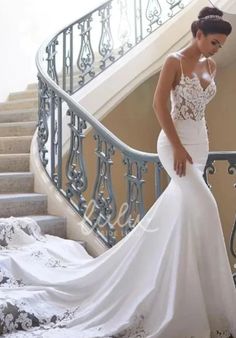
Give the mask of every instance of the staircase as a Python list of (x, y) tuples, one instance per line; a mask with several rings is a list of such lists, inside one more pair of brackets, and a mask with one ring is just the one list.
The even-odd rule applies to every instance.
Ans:
[[(7, 101), (0, 104), (0, 217), (3, 218), (12, 216), (19, 217), (29, 217), (34, 219), (39, 225), (43, 233), (54, 235), (64, 238), (66, 237), (66, 218), (47, 214), (47, 195), (34, 192), (34, 175), (29, 171), (30, 155), (30, 148), (32, 137), (35, 131), (37, 122), (37, 92), (35, 84), (30, 84), (25, 91), (12, 93), (9, 96)], [(83, 246), (85, 242), (79, 241)]]

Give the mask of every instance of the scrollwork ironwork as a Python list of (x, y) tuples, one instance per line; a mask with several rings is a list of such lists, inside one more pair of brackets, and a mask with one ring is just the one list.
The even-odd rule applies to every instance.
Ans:
[[(74, 72), (73, 67), (73, 26), (68, 26), (63, 32), (63, 71), (62, 86), (65, 91), (69, 93), (73, 93), (73, 78)], [(67, 80), (69, 77), (69, 89), (67, 88), (68, 86)]]
[(114, 43), (113, 42), (112, 34), (110, 24), (111, 12), (110, 14), (112, 6), (110, 1), (108, 4), (107, 4), (99, 10), (98, 15), (101, 16), (102, 31), (99, 43), (99, 52), (102, 57), (100, 68), (105, 69), (107, 59), (113, 62), (116, 58), (112, 55), (113, 47)]
[[(81, 216), (83, 216), (86, 210), (87, 205), (83, 193), (87, 188), (87, 177), (84, 157), (83, 154), (83, 139), (84, 137), (83, 130), (87, 128), (86, 121), (80, 118), (76, 113), (70, 109), (66, 112), (71, 118), (69, 125), (71, 132), (69, 156), (66, 167), (66, 173), (68, 181), (67, 184), (66, 196), (75, 207)], [(76, 198), (76, 204), (74, 201)]]
[(48, 85), (38, 76), (38, 92), (39, 98), (38, 103), (39, 101), (38, 120), (38, 148), (41, 160), (42, 163), (44, 167), (46, 167), (48, 163), (48, 158), (46, 158), (47, 152), (48, 154), (48, 148), (47, 150), (46, 146), (48, 139), (49, 134), (48, 123), (48, 118), (50, 114), (50, 97)]
[(83, 73), (79, 76), (82, 79), (78, 82), (81, 86), (84, 85), (86, 75), (88, 74), (92, 77), (96, 76), (95, 75), (94, 68), (94, 61), (95, 59), (90, 37), (91, 25), (91, 21), (93, 21), (92, 15), (91, 14), (86, 16), (83, 20), (79, 21), (78, 25), (78, 29), (80, 29), (81, 33), (80, 32), (81, 38), (81, 42), (79, 54), (77, 62), (77, 66), (79, 70)]
[(97, 162), (96, 177), (94, 185), (94, 190), (92, 195), (94, 206), (94, 210), (91, 221), (93, 229), (97, 231), (102, 227), (106, 234), (107, 243), (112, 246), (117, 242), (115, 232), (115, 228), (111, 221), (115, 218), (116, 214), (116, 203), (115, 196), (113, 192), (111, 171), (111, 167), (113, 163), (112, 156), (116, 153), (113, 145), (108, 143), (102, 136), (98, 134), (94, 134), (94, 138), (97, 144), (95, 153), (97, 157)]
[[(236, 159), (228, 159), (229, 166), (228, 168), (228, 172), (231, 176), (232, 175), (236, 174)], [(236, 187), (236, 183), (235, 182), (234, 187)]]
[(178, 1), (180, 0), (175, 1), (177, 0), (166, 0), (169, 6), (170, 12), (168, 12), (168, 17), (170, 18), (174, 16), (174, 14), (173, 9), (178, 6), (181, 10), (182, 9), (184, 8), (184, 3), (183, 5), (182, 0)]
[(208, 174), (209, 174), (213, 175), (216, 171), (216, 169), (213, 164), (214, 162), (214, 160), (210, 161), (211, 160), (208, 160), (204, 170), (203, 178), (204, 177), (206, 183), (211, 190), (212, 187), (209, 182), (208, 178)]
[(143, 29), (142, 12), (142, 4), (141, 0), (134, 0), (134, 10), (135, 28), (135, 43), (138, 44), (143, 38)]
[(48, 45), (46, 48), (47, 58), (46, 57), (47, 65), (47, 72), (51, 79), (57, 83), (58, 85), (58, 76), (56, 66), (56, 56), (57, 52), (56, 49), (56, 45), (58, 45), (58, 41), (57, 38), (54, 38)]
[(146, 17), (149, 22), (150, 22), (148, 26), (147, 30), (150, 34), (152, 31), (152, 27), (155, 22), (158, 26), (162, 25), (161, 15), (162, 13), (162, 9), (159, 1), (157, 0), (148, 0), (148, 3), (146, 9)]
[(118, 31), (119, 40), (121, 44), (121, 45), (118, 52), (121, 56), (122, 55), (125, 53), (126, 47), (129, 49), (132, 47), (132, 43), (130, 42), (131, 38), (131, 26), (129, 20), (127, 5), (127, 0), (118, 0), (118, 4), (120, 5), (120, 19)]
[[(66, 45), (66, 49), (65, 64), (66, 73), (67, 75), (69, 74), (71, 65), (73, 65), (73, 56), (71, 48), (71, 45), (68, 49)], [(71, 40), (71, 36), (73, 32), (73, 27), (71, 26), (69, 27), (65, 30), (65, 37), (69, 36), (69, 41)]]
[(126, 173), (127, 181), (127, 209), (124, 215), (122, 223), (124, 224), (122, 230), (123, 237), (125, 236), (134, 228), (137, 223), (141, 220), (145, 213), (143, 195), (143, 184), (145, 181), (143, 178), (143, 174), (147, 172), (147, 161), (140, 161), (134, 160), (125, 155), (123, 159), (124, 164), (127, 166), (127, 175)]

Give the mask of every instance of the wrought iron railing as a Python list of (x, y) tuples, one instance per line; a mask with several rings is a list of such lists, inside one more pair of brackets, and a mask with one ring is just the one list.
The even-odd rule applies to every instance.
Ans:
[[(39, 116), (38, 129), (38, 147), (42, 164), (51, 180), (56, 187), (91, 228), (108, 246), (112, 246), (134, 228), (146, 211), (144, 193), (145, 177), (151, 175), (148, 181), (153, 183), (154, 189), (151, 203), (161, 195), (163, 182), (163, 169), (157, 154), (141, 152), (130, 147), (119, 139), (95, 118), (73, 99), (71, 95), (81, 88), (110, 66), (164, 23), (175, 15), (191, 1), (182, 1), (168, 0), (164, 1), (132, 0), (109, 0), (75, 22), (69, 25), (43, 44), (37, 53), (36, 62), (38, 69)], [(114, 192), (115, 181), (112, 175), (116, 167), (119, 167), (126, 190), (124, 199), (118, 203), (126, 208), (116, 220), (118, 208), (116, 198), (118, 194)], [(223, 152), (221, 153), (210, 153), (205, 173), (205, 178), (207, 182), (208, 169), (212, 169), (214, 160), (224, 160), (230, 163), (230, 175), (235, 169), (236, 153)], [(70, 132), (70, 146), (66, 154), (65, 150), (66, 132)], [(65, 125), (62, 121), (62, 117), (66, 110), (69, 122)], [(90, 160), (93, 172), (89, 174), (87, 165)], [(89, 130), (93, 132), (94, 144), (91, 140)], [(87, 150), (92, 143), (92, 153)]]
[(44, 55), (44, 64), (47, 70), (47, 74), (66, 92), (72, 94), (106, 69), (157, 29), (162, 25), (173, 17), (187, 5), (192, 0), (164, 0), (160, 1), (156, 0), (108, 0), (90, 12), (69, 25), (58, 33), (45, 44), (42, 46), (41, 51)]

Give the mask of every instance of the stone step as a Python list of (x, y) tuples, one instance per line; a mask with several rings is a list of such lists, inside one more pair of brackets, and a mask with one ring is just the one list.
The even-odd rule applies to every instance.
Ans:
[(12, 136), (8, 137), (0, 137), (0, 154), (4, 154), (15, 153), (13, 154), (20, 153), (29, 153), (30, 151), (30, 147), (32, 139), (32, 136)]
[(0, 154), (0, 172), (25, 172), (29, 171), (30, 155), (31, 154), (20, 153), (18, 154)]
[(0, 103), (0, 112), (5, 111), (13, 110), (26, 109), (37, 109), (38, 105), (38, 99), (36, 98), (31, 98), (29, 99), (25, 99), (10, 101), (8, 101)]
[(1, 137), (6, 136), (22, 136), (33, 135), (35, 131), (37, 123), (36, 121), (32, 121), (26, 122), (27, 121), (23, 122), (12, 122), (0, 123), (0, 135)]
[(4, 173), (0, 173), (0, 194), (9, 193), (24, 193), (33, 192), (34, 184), (34, 177), (33, 173), (29, 172), (19, 172), (11, 173), (8, 172)]
[(37, 99), (38, 97), (38, 92), (35, 90), (26, 90), (24, 91), (14, 92), (10, 93), (8, 97), (8, 101), (20, 100), (25, 99)]
[(32, 83), (27, 85), (26, 90), (38, 90), (38, 84), (36, 83)]
[[(40, 227), (43, 234), (47, 234), (60, 237), (62, 238), (66, 238), (66, 217), (57, 216), (51, 215), (27, 215), (26, 217), (33, 218), (31, 219), (35, 220)], [(86, 241), (80, 240), (75, 240), (86, 249), (87, 243)]]
[(21, 110), (4, 111), (0, 111), (0, 123), (17, 122), (31, 121), (35, 121), (38, 120), (37, 111), (37, 109), (22, 109), (24, 110), (19, 109)]
[(47, 234), (54, 235), (59, 237), (66, 238), (66, 219), (67, 218), (58, 216), (50, 215), (28, 215), (27, 217), (34, 219), (37, 222), (41, 229), (43, 234)]
[(34, 215), (47, 214), (47, 195), (43, 194), (31, 193), (22, 194), (0, 194), (0, 217), (8, 217), (13, 216), (17, 217), (19, 216)]

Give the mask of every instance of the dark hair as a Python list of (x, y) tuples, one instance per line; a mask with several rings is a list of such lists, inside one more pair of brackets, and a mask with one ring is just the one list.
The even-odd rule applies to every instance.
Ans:
[(207, 34), (224, 34), (228, 36), (231, 32), (232, 31), (232, 27), (230, 23), (220, 18), (209, 18), (205, 19), (203, 18), (209, 15), (216, 15), (222, 17), (223, 17), (223, 12), (217, 8), (213, 7), (204, 7), (199, 13), (198, 18), (199, 19), (191, 23), (191, 30), (194, 37), (196, 37), (197, 30), (200, 29), (206, 37)]

